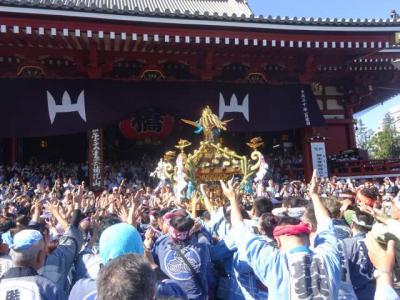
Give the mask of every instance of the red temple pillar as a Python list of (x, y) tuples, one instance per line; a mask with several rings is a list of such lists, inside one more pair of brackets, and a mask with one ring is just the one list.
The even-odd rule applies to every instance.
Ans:
[(353, 110), (352, 106), (346, 106), (345, 109), (345, 115), (347, 120), (349, 120), (348, 124), (346, 125), (347, 129), (347, 137), (349, 149), (354, 148), (356, 148), (356, 140), (354, 124), (353, 117)]

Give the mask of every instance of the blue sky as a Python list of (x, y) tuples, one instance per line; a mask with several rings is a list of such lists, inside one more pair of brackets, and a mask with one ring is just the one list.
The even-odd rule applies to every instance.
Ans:
[(330, 0), (332, 1), (324, 0), (249, 0), (250, 5), (255, 14), (288, 16), (307, 17), (316, 17), (359, 18), (385, 18), (389, 17), (390, 12), (393, 8), (400, 12), (400, 0)]
[[(250, 5), (256, 15), (262, 14), (266, 16), (270, 15), (274, 16), (305, 17), (313, 17), (360, 18), (388, 18), (391, 10), (395, 9), (400, 13), (400, 0), (333, 0), (335, 1), (322, 0), (249, 0)], [(375, 130), (379, 124), (379, 122), (388, 111), (394, 106), (400, 104), (400, 95), (367, 111), (357, 114), (355, 118), (361, 118), (368, 127)]]

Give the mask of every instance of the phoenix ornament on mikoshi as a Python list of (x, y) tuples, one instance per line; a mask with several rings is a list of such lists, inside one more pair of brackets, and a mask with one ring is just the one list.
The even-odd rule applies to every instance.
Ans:
[(219, 135), (221, 131), (227, 131), (227, 125), (231, 120), (220, 120), (218, 116), (213, 113), (209, 106), (206, 107), (202, 112), (200, 119), (196, 121), (187, 120), (185, 119), (180, 119), (185, 123), (195, 127), (197, 134), (204, 133), (205, 140), (213, 142)]

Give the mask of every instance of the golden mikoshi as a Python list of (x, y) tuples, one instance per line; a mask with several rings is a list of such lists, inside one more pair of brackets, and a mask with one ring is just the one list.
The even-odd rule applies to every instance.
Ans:
[(226, 131), (228, 123), (233, 120), (222, 120), (212, 112), (211, 108), (208, 106), (203, 110), (199, 119), (194, 121), (182, 119), (183, 122), (196, 128), (195, 132), (203, 134), (204, 138), (200, 143), (200, 145), (191, 152), (185, 154), (185, 150), (193, 144), (185, 139), (180, 139), (175, 147), (181, 152), (176, 156), (175, 164), (172, 164), (176, 154), (174, 151), (167, 151), (164, 156), (164, 164), (162, 178), (168, 178), (174, 189), (175, 196), (181, 199), (190, 199), (193, 192), (199, 188), (200, 184), (206, 183), (214, 193), (219, 194), (219, 180), (228, 180), (233, 176), (237, 176), (241, 178), (241, 186), (244, 190), (249, 183), (252, 176), (263, 167), (264, 157), (258, 150), (264, 143), (260, 137), (253, 138), (246, 144), (253, 150), (249, 159), (224, 146), (222, 141), (219, 136), (221, 131)]

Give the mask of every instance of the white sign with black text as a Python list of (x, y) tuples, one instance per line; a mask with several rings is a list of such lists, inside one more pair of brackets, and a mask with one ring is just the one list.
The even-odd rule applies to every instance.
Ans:
[(325, 143), (323, 142), (312, 142), (311, 145), (311, 149), (312, 161), (313, 169), (317, 169), (317, 175), (319, 178), (324, 177), (328, 177), (327, 156), (326, 157)]
[(89, 165), (89, 179), (90, 187), (96, 190), (101, 189), (103, 186), (104, 160), (103, 162), (103, 133), (101, 129), (93, 129), (89, 131), (89, 155), (88, 159)]

